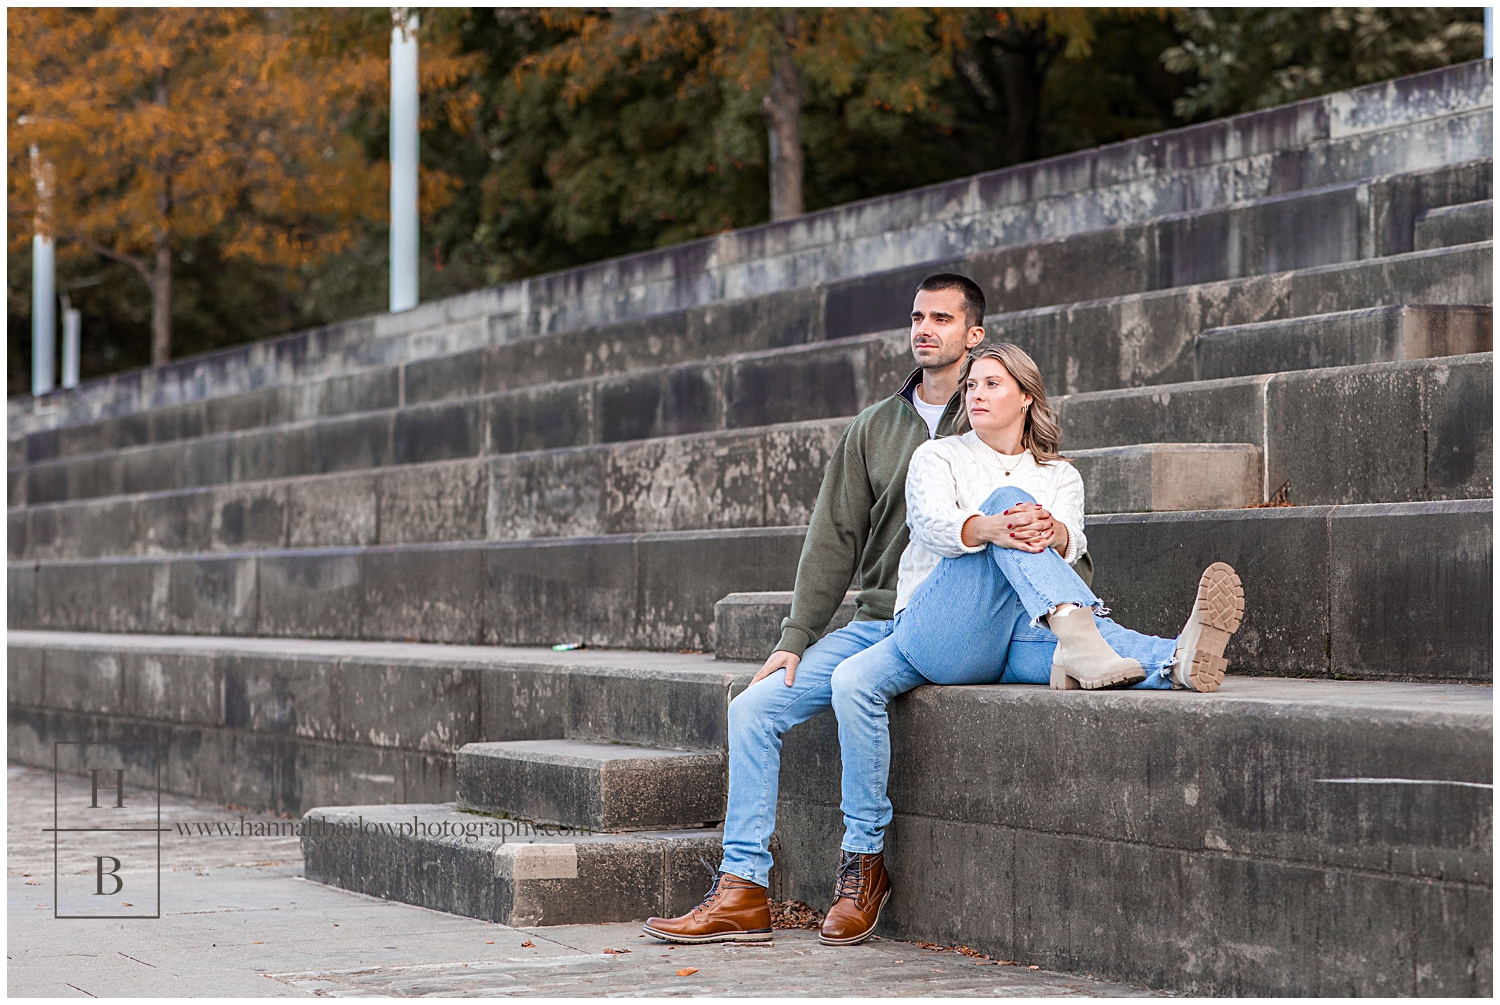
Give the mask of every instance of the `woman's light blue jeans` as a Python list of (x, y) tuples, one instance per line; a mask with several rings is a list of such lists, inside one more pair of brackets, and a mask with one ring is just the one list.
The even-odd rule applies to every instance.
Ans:
[[(1053, 549), (1034, 554), (993, 545), (984, 551), (942, 560), (893, 621), (858, 621), (828, 635), (806, 651), (789, 688), (779, 670), (736, 696), (729, 709), (729, 789), (721, 870), (763, 885), (768, 885), (783, 734), (831, 705), (836, 713), (842, 765), (843, 850), (866, 854), (879, 852), (893, 813), (886, 791), (890, 760), (888, 705), (895, 697), (921, 684), (1048, 683), (1056, 635), (1033, 623), (1064, 602), (1100, 611), (1102, 603)], [(1169, 670), (1176, 641), (1136, 633), (1096, 615), (1100, 632), (1118, 654), (1140, 661), (1148, 676), (1134, 687), (1170, 688)], [(1034, 498), (1019, 488), (1003, 486), (978, 508), (989, 516)]]

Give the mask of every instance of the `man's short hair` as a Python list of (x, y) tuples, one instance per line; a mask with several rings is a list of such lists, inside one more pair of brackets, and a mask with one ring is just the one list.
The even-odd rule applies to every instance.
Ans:
[(940, 273), (929, 276), (921, 282), (917, 292), (938, 292), (957, 288), (962, 293), (966, 323), (968, 327), (983, 326), (986, 307), (985, 295), (979, 285), (968, 277), (959, 274), (947, 273)]

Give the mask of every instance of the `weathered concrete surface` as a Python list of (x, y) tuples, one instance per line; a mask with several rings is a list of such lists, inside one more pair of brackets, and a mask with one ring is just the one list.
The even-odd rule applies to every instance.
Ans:
[[(826, 465), (849, 420), (833, 419), (649, 441), (507, 455), (497, 458), (439, 462), (385, 469), (38, 505), (8, 511), (10, 558), (20, 560), (120, 557), (307, 547), (503, 540), (800, 525), (808, 523)], [(1246, 505), (1260, 500), (1262, 465), (1254, 445), (1143, 444), (1068, 452), (1083, 478), (1089, 512), (1126, 512)]]
[(306, 878), (365, 894), (507, 925), (560, 925), (644, 920), (651, 915), (674, 916), (692, 909), (700, 900), (711, 873), (698, 860), (714, 861), (722, 854), (718, 830), (643, 831), (624, 835), (556, 831), (460, 810), (451, 804), (379, 805), (313, 809), (304, 815), (302, 842)]
[[(802, 527), (503, 543), (267, 552), (252, 556), (188, 556), (172, 559), (110, 559), (11, 564), (10, 625), (36, 630), (238, 635), (535, 645), (569, 642), (596, 646), (667, 650), (712, 650), (714, 604), (728, 593), (790, 590), (804, 534)], [(1258, 673), (1488, 679), (1491, 500), (1471, 500), (1094, 516), (1087, 525), (1097, 572), (1094, 588), (1128, 624), (1157, 634), (1176, 635), (1201, 569), (1220, 559), (1238, 568), (1252, 605), (1234, 645), (1234, 664)], [(1358, 536), (1341, 538), (1342, 528), (1371, 516), (1393, 545), (1372, 553)], [(1346, 623), (1364, 641), (1356, 648), (1339, 643)], [(1335, 574), (1344, 568), (1363, 570), (1347, 583)], [(1379, 607), (1364, 602), (1371, 593), (1386, 599)]]
[[(715, 603), (716, 659), (762, 661), (769, 657), (780, 637), (782, 621), (789, 616), (792, 599), (791, 591), (779, 592), (731, 593)], [(852, 621), (856, 612), (855, 601), (858, 590), (851, 590), (845, 597), (823, 634), (837, 630)]]
[(1493, 240), (1493, 204), (1491, 198), (1430, 209), (1421, 214), (1416, 221), (1414, 235), (1414, 249), (1419, 250)]
[(609, 832), (711, 826), (724, 820), (727, 766), (723, 750), (686, 751), (571, 740), (525, 740), (465, 744), (455, 755), (458, 809), (500, 815), (531, 821)]
[[(1232, 672), (1298, 676), (1474, 680), (1490, 680), (1491, 500), (1469, 502), (1331, 507), (1303, 507), (1090, 517), (1086, 528), (1097, 572), (1093, 586), (1122, 625), (1164, 637), (1176, 637), (1187, 618), (1201, 571), (1216, 560), (1234, 565), (1246, 587), (1246, 619), (1226, 651)], [(760, 661), (768, 656), (791, 605), (791, 593), (733, 594), (716, 605), (721, 659)], [(1447, 542), (1445, 555), (1421, 557), (1435, 539)], [(836, 628), (853, 614), (848, 603), (833, 623)]]
[(13, 627), (52, 630), (398, 640), (474, 644), (537, 645), (562, 643), (669, 650), (712, 650), (713, 603), (728, 591), (790, 588), (804, 531), (793, 527), (508, 542), (269, 551), (251, 554), (58, 561), (17, 566), (10, 605)]
[[(879, 930), (885, 935), (964, 943), (1007, 958), (1013, 954), (1200, 994), (1489, 995), (1492, 985), (1492, 703), (1489, 687), (1254, 680), (1230, 676), (1215, 696), (1184, 692), (1052, 692), (1040, 687), (920, 688), (893, 703), (891, 796), (897, 812), (885, 845), (895, 891)], [(832, 860), (839, 840), (839, 753), (833, 718), (825, 714), (788, 733), (779, 810), (779, 865), (785, 894), (826, 909)]]
[(1247, 443), (1260, 447), (1265, 467), (1262, 486), (1266, 499), (1288, 481), (1290, 501), (1299, 505), (1388, 502), (1429, 499), (1486, 498), (1492, 496), (1492, 354), (1483, 354), (1292, 372), (1072, 395), (1056, 400), (1066, 449), (1079, 451), (1128, 443)]
[[(156, 443), (163, 443), (506, 391), (524, 391), (540, 385), (655, 370), (687, 362), (841, 338), (887, 329), (909, 309), (910, 289), (935, 266), (923, 265), (914, 271), (879, 275), (830, 288), (826, 294), (801, 290), (549, 338), (488, 348), (413, 364), (335, 376), (322, 383), (275, 387), (82, 425), (36, 432), (26, 437), (19, 459), (29, 463)], [(1347, 228), (1316, 225), (1318, 192), (1294, 197), (1315, 205), (1282, 205), (1287, 199), (1272, 200), (1274, 230), (1289, 246), (1278, 253), (1271, 238), (1235, 216), (1252, 210), (1241, 208), (1191, 216), (975, 256), (950, 266), (972, 273), (991, 293), (991, 303), (1007, 314), (1034, 308), (1368, 259), (1377, 237), (1357, 229), (1375, 227), (1366, 185), (1328, 190), (1341, 197)], [(419, 447), (464, 434), (442, 424), (457, 412), (417, 411), (392, 435)], [(1488, 187), (1488, 163), (1444, 172), (1463, 176), (1464, 190)], [(1305, 238), (1309, 228), (1319, 236), (1349, 232), (1338, 248), (1323, 249)], [(1257, 253), (1234, 245), (1237, 240), (1262, 249)]]
[(473, 346), (669, 312), (722, 299), (736, 299), (925, 262), (942, 262), (980, 249), (1045, 240), (1180, 212), (1372, 177), (1440, 167), (1491, 156), (1491, 73), (1488, 63), (1477, 62), (848, 206), (432, 303), (399, 315), (385, 315), (123, 375), (39, 400), (18, 399), (10, 404), (11, 432), (28, 432), (246, 390), (371, 364), (396, 363)]
[(1214, 511), (1185, 514), (1120, 514), (1089, 518), (1087, 532), (1097, 571), (1093, 587), (1121, 624), (1152, 634), (1175, 638), (1186, 620), (1201, 571), (1214, 561), (1227, 561), (1240, 574), (1246, 589), (1246, 617), (1226, 652), (1232, 672), (1274, 675), (1403, 679), (1489, 680), (1491, 676), (1492, 500)]
[(992, 313), (1008, 313), (1065, 303), (1348, 262), (1411, 251), (1412, 214), (1425, 206), (1489, 195), (1491, 164), (1484, 161), (1164, 217), (1142, 224), (1078, 234), (1050, 242), (973, 253), (953, 263), (930, 263), (814, 288), (790, 290), (633, 321), (330, 377), (322, 381), (266, 387), (238, 395), (190, 402), (157, 411), (33, 433), (25, 438), (23, 456), (29, 462), (113, 449), (533, 387), (541, 384), (642, 371), (734, 354), (844, 338), (887, 329), (909, 311), (912, 291), (924, 276), (942, 267), (972, 274), (990, 294)]
[[(52, 919), (53, 839), (42, 825), (51, 823), (55, 794), (52, 772), (11, 766), (8, 781), (8, 991), (12, 997), (54, 997), (59, 995), (292, 997), (504, 995), (514, 997), (701, 994), (708, 995), (951, 995), (1140, 996), (1151, 992), (1094, 978), (994, 964), (889, 939), (841, 950), (817, 945), (815, 931), (778, 931), (773, 944), (668, 948), (644, 937), (637, 923), (518, 929), (356, 894), (304, 880), (297, 836), (237, 836), (240, 823), (273, 834), (297, 821), (251, 816), (217, 803), (163, 797), (162, 918), (141, 923)], [(156, 825), (154, 804), (128, 789), (124, 812), (131, 824)], [(65, 775), (60, 778), (62, 799), (90, 800), (89, 780)], [(178, 834), (177, 826), (224, 826), (231, 835), (215, 840)], [(120, 837), (119, 849), (155, 848), (153, 832)], [(676, 972), (689, 966), (698, 972), (681, 978)], [(80, 952), (80, 944), (108, 949)]]
[(706, 655), (536, 650), (391, 643), (13, 632), (8, 637), (9, 757), (23, 763), (51, 766), (54, 740), (145, 739), (168, 744), (162, 779), (168, 792), (299, 815), (312, 806), (368, 802), (440, 802), (455, 799), (454, 752), (470, 742), (556, 739), (700, 749), (724, 749), (729, 696), (750, 679), (744, 668), (721, 665)]
[(1205, 380), (1259, 373), (1274, 373), (1391, 361), (1425, 359), (1492, 351), (1492, 307), (1488, 305), (1401, 305), (1213, 329), (1197, 335), (1195, 379)]
[(1238, 508), (1263, 501), (1261, 449), (1250, 443), (1213, 444), (1146, 443), (1126, 446), (1074, 451), (1068, 455), (1084, 479), (1086, 507), (1090, 513), (1149, 512)]
[[(892, 393), (912, 368), (905, 332), (742, 355), (637, 373), (544, 385), (529, 389), (311, 422), (70, 457), (26, 465), (12, 481), (12, 505), (40, 503), (482, 456), (845, 416)], [(1195, 370), (1195, 336), (1204, 329), (1398, 303), (1487, 303), (1491, 298), (1491, 248), (1486, 244), (1397, 256), (1380, 260), (1170, 290), (990, 318), (991, 336), (1017, 342), (1033, 353), (1054, 395), (1189, 380)]]

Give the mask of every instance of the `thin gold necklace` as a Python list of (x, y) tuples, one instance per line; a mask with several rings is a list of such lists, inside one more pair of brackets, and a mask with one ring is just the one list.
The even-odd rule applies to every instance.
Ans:
[[(1007, 467), (1003, 461), (997, 461), (1001, 467), (1006, 477), (1009, 477), (1019, 466), (1025, 458), (1026, 452), (1023, 447), (1023, 450), (1013, 465)], [(997, 458), (1003, 458), (1005, 455), (995, 451)]]

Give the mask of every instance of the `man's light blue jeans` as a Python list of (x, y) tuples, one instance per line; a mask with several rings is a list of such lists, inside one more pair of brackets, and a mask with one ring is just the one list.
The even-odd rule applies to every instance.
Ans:
[[(843, 851), (869, 854), (883, 850), (883, 833), (894, 815), (886, 791), (890, 759), (888, 705), (895, 697), (921, 684), (1048, 683), (1056, 636), (1036, 623), (1059, 604), (1072, 603), (1098, 611), (1103, 605), (1054, 550), (1034, 554), (993, 545), (984, 551), (942, 561), (893, 621), (857, 621), (824, 637), (806, 651), (789, 688), (780, 669), (738, 695), (729, 707), (729, 793), (720, 870), (768, 886), (783, 734), (831, 706), (836, 713), (842, 764)], [(1100, 632), (1118, 654), (1138, 660), (1148, 674), (1136, 687), (1167, 688), (1175, 641), (1136, 633), (1096, 614)], [(978, 509), (992, 515), (1033, 498), (1022, 490), (1007, 486), (996, 490)]]

